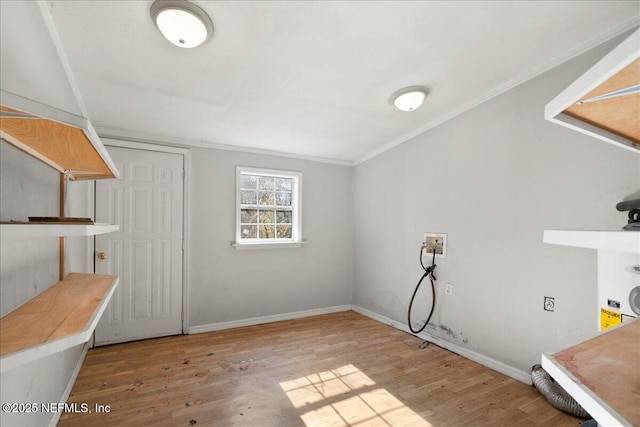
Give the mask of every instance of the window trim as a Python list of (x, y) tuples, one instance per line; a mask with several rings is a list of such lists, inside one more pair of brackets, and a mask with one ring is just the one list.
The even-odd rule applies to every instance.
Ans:
[[(237, 249), (262, 249), (275, 248), (300, 247), (303, 242), (302, 237), (302, 172), (294, 171), (242, 166), (236, 166), (236, 181), (235, 192), (236, 204), (235, 241), (231, 244)], [(251, 174), (267, 176), (282, 177), (293, 178), (292, 201), (292, 238), (280, 239), (241, 239), (241, 174)]]

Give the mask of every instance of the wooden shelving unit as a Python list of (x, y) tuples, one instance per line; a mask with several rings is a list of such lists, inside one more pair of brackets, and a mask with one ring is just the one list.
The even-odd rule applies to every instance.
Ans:
[(0, 138), (42, 161), (60, 172), (66, 174), (70, 180), (114, 178), (119, 177), (119, 173), (88, 119), (37, 102), (12, 93), (0, 90)]
[[(640, 152), (640, 94), (634, 86), (640, 85), (640, 29), (638, 29), (619, 45), (545, 106), (545, 118), (550, 121), (586, 134), (620, 147), (636, 152)], [(630, 94), (622, 96), (605, 96), (614, 92), (628, 89)]]
[[(640, 401), (638, 369), (640, 365), (640, 320), (636, 319), (606, 331), (594, 338), (554, 354), (542, 356), (542, 366), (601, 426), (621, 426), (640, 425)], [(636, 153), (640, 153), (640, 37), (640, 29), (636, 29), (631, 35), (545, 106), (545, 118), (550, 121)], [(608, 307), (608, 298), (614, 293), (616, 301), (631, 290), (626, 288), (629, 276), (622, 276), (624, 266), (636, 265), (640, 259), (640, 231), (588, 231), (544, 230), (544, 243), (594, 249), (598, 252), (598, 303), (600, 307)]]
[(0, 373), (88, 341), (92, 334), (118, 283), (118, 278), (114, 276), (72, 273), (65, 278), (4, 317), (0, 318)]
[(0, 236), (3, 238), (19, 238), (52, 237), (65, 236), (67, 237), (90, 236), (114, 232), (119, 230), (119, 225), (98, 223), (93, 224), (71, 223), (55, 223), (13, 222), (7, 223), (0, 223)]
[[(542, 355), (542, 366), (601, 426), (621, 426), (640, 425), (640, 395), (637, 388), (640, 362), (640, 320), (625, 320), (620, 326), (607, 329), (596, 337), (556, 353)], [(544, 243), (598, 250), (598, 306), (607, 308), (607, 298), (626, 296), (630, 289), (624, 289), (630, 274), (623, 271), (623, 266), (634, 265), (640, 262), (640, 231), (601, 231), (545, 230), (543, 237)], [(624, 315), (626, 302), (622, 302), (620, 312)]]
[[(120, 226), (108, 224), (94, 224), (90, 222), (18, 223), (13, 222), (0, 224), (0, 238), (60, 237), (61, 241), (60, 248), (60, 275), (63, 279), (0, 319), (0, 371), (3, 372), (86, 342), (90, 339), (95, 328), (118, 284), (118, 278), (114, 276), (72, 273), (65, 277), (64, 270), (64, 237), (77, 236), (89, 236), (117, 231)], [(60, 195), (64, 194), (66, 181), (111, 178), (119, 178), (119, 172), (89, 121), (85, 118), (37, 102), (0, 89), (0, 138), (38, 159), (60, 172)], [(64, 204), (61, 197), (59, 217), (64, 217)]]
[(640, 319), (603, 332), (597, 337), (551, 355), (542, 355), (542, 366), (601, 426), (640, 426), (640, 393), (638, 389), (640, 360)]

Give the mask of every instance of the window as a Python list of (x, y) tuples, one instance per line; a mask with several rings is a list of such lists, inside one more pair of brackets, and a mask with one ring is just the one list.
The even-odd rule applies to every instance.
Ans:
[(281, 244), (294, 243), (299, 244), (301, 240), (301, 221), (300, 216), (302, 174), (298, 172), (283, 171), (242, 167), (237, 167), (236, 176), (237, 197), (236, 224), (236, 246), (256, 244)]

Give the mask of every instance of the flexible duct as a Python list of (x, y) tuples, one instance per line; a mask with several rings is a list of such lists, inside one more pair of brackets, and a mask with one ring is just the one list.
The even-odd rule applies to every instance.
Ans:
[(542, 394), (551, 405), (562, 411), (576, 416), (582, 418), (587, 419), (592, 418), (561, 386), (555, 382), (547, 372), (539, 365), (533, 365), (531, 375), (533, 384), (538, 391)]

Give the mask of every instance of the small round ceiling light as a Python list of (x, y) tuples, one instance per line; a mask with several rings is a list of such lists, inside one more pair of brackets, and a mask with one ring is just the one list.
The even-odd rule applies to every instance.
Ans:
[(429, 92), (429, 89), (423, 86), (410, 86), (397, 91), (390, 97), (390, 102), (402, 111), (413, 111), (421, 106)]
[(151, 18), (165, 38), (178, 47), (187, 48), (197, 47), (211, 37), (213, 33), (213, 23), (205, 11), (196, 5), (186, 0), (157, 0), (152, 5), (150, 10)]

